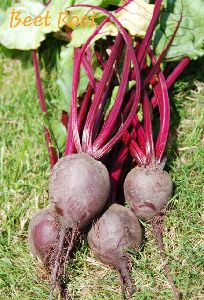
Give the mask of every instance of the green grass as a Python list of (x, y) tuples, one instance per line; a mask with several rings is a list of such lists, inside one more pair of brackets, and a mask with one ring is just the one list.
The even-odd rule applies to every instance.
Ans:
[[(50, 171), (46, 147), (43, 136), (42, 125), (42, 118), (39, 111), (32, 66), (29, 62), (0, 57), (0, 64), (0, 228), (0, 299), (27, 300), (36, 299), (41, 300), (48, 299), (49, 291), (49, 283), (45, 273), (37, 262), (30, 257), (27, 239), (27, 229), (30, 217), (40, 208), (48, 204), (47, 185)], [(169, 159), (168, 168), (173, 178), (175, 189), (175, 195), (170, 203), (165, 225), (164, 239), (169, 260), (174, 278), (185, 299), (191, 300), (204, 299), (203, 283), (204, 279), (204, 214), (204, 191), (203, 187), (204, 173), (204, 73), (204, 62), (200, 61), (189, 68), (183, 77), (176, 84), (171, 94), (172, 110), (172, 133), (170, 137)], [(98, 262), (89, 251), (86, 243), (82, 238), (75, 255), (69, 265), (68, 270), (70, 274), (70, 288), (75, 299), (90, 300), (120, 300), (119, 284), (116, 272)], [(134, 300), (150, 299), (167, 300), (172, 299), (172, 292), (162, 271), (163, 265), (154, 242), (150, 227), (146, 225), (146, 234), (147, 240), (142, 250), (137, 257), (133, 257), (133, 276), (137, 289)], [(55, 80), (55, 74), (49, 75), (43, 72), (43, 77), (48, 97), (53, 104), (58, 96)]]

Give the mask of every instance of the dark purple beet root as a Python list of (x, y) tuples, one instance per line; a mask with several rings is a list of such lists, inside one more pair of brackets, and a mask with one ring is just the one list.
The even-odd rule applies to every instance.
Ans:
[(88, 241), (91, 249), (98, 259), (104, 263), (109, 265), (115, 268), (119, 271), (121, 278), (122, 282), (122, 286), (125, 285), (131, 298), (134, 290), (129, 270), (130, 259), (127, 250), (131, 248), (138, 251), (142, 241), (142, 232), (140, 224), (136, 216), (127, 208), (120, 206), (122, 205), (113, 204), (92, 227), (92, 228), (88, 234)]
[(32, 218), (29, 225), (28, 236), (29, 243), (31, 251), (34, 257), (38, 258), (40, 260), (47, 266), (51, 263), (50, 260), (54, 253), (58, 247), (57, 245), (59, 237), (60, 229), (60, 224), (54, 211), (49, 207), (48, 207), (41, 210), (36, 214)]
[(67, 227), (74, 228), (82, 228), (92, 221), (95, 216), (102, 210), (107, 200), (110, 190), (110, 181), (109, 174), (106, 168), (102, 163), (83, 153), (79, 153), (66, 156), (60, 159), (53, 169), (50, 180), (49, 187), (49, 195), (51, 203), (54, 204), (56, 210), (60, 217), (61, 222)]
[[(29, 225), (28, 236), (29, 243), (31, 252), (35, 258), (37, 258), (43, 263), (51, 277), (51, 290), (50, 299), (52, 299), (54, 288), (55, 290), (56, 285), (60, 283), (60, 277), (62, 273), (62, 265), (65, 264), (66, 259), (73, 246), (76, 237), (78, 233), (76, 230), (68, 230), (63, 226), (61, 224), (59, 220), (55, 210), (51, 206), (46, 208), (42, 209), (32, 217)], [(64, 289), (68, 292), (67, 288), (61, 287), (61, 293), (64, 293)], [(66, 241), (67, 246), (65, 249), (64, 247)]]
[(135, 212), (136, 216), (146, 221), (150, 220), (160, 212), (164, 210), (169, 200), (171, 199), (172, 195), (173, 186), (171, 178), (168, 173), (158, 168), (154, 168), (148, 167), (147, 168), (141, 167), (136, 167), (130, 171), (125, 180), (124, 187), (124, 191), (126, 200), (133, 211)]
[(167, 278), (172, 288), (174, 295), (174, 299), (176, 300), (180, 299), (180, 293), (174, 283), (166, 257), (165, 253), (165, 249), (163, 241), (162, 226), (160, 221), (161, 219), (160, 214), (165, 208), (168, 202), (172, 196), (173, 186), (171, 178), (168, 173), (164, 171), (158, 167), (146, 167), (148, 168), (140, 167), (136, 167), (128, 174), (125, 180), (124, 187), (124, 191), (126, 200), (131, 208), (134, 212), (136, 216), (146, 221), (151, 222), (157, 245), (161, 254), (162, 258), (165, 262), (164, 270)]

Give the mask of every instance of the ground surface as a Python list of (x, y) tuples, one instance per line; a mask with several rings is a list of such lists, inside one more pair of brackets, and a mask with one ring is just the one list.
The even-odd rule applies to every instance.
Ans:
[[(0, 62), (0, 232), (0, 299), (19, 300), (43, 300), (48, 299), (49, 291), (49, 284), (46, 279), (46, 275), (30, 255), (27, 240), (27, 229), (29, 220), (36, 211), (48, 203), (47, 187), (50, 170), (42, 129), (42, 118), (39, 111), (32, 66), (26, 59), (23, 63), (19, 60), (1, 57)], [(174, 278), (185, 299), (192, 300), (204, 299), (204, 214), (204, 183), (204, 62), (200, 61), (190, 66), (183, 77), (176, 84), (171, 94), (172, 110), (172, 129), (168, 168), (173, 178), (175, 189), (175, 194), (169, 206), (168, 215), (165, 222), (165, 244)], [(88, 300), (119, 300), (119, 283), (116, 273), (98, 262), (89, 251), (86, 242), (82, 241), (68, 268), (70, 275), (70, 288), (75, 299)], [(163, 264), (156, 249), (150, 227), (146, 225), (146, 232), (147, 240), (141, 253), (134, 259), (133, 276), (137, 289), (134, 300), (150, 299), (165, 300), (172, 300), (172, 292), (162, 271)], [(54, 104), (58, 94), (54, 78), (55, 74), (50, 77), (43, 70), (43, 77), (48, 99)]]

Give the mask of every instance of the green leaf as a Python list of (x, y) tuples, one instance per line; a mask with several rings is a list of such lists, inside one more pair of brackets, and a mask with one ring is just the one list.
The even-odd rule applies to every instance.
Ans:
[[(6, 13), (2, 12), (0, 14), (0, 43), (6, 47), (11, 49), (28, 50), (33, 49), (37, 49), (40, 45), (43, 40), (45, 40), (47, 34), (51, 32), (58, 32), (60, 28), (64, 26), (66, 22), (61, 22), (60, 20), (65, 17), (64, 15), (67, 7), (79, 4), (84, 2), (77, 0), (76, 1), (68, 0), (54, 0), (46, 7), (38, 0), (21, 0), (15, 4), (11, 7), (7, 9)], [(39, 26), (35, 26), (33, 23), (28, 26), (25, 26), (21, 23), (14, 28), (15, 25), (17, 25), (17, 21), (14, 18), (11, 24), (11, 14), (13, 10), (20, 13), (19, 17), (22, 21), (24, 17), (31, 16), (33, 21), (37, 16), (43, 16), (43, 24)], [(69, 15), (70, 19), (74, 14), (79, 18), (86, 15), (89, 9), (85, 8), (77, 8)], [(97, 5), (101, 4), (102, 0), (87, 0), (85, 4)], [(48, 17), (46, 25), (44, 17)], [(69, 21), (67, 24), (70, 25)], [(62, 14), (60, 18), (60, 13)], [(17, 17), (17, 13), (15, 16)]]
[(73, 30), (72, 34), (72, 38), (70, 43), (69, 46), (74, 47), (80, 47), (86, 42), (90, 35), (94, 32), (95, 28), (90, 26), (91, 27), (77, 27)]
[(107, 102), (105, 106), (105, 110), (104, 108), (105, 114), (105, 120), (107, 119), (108, 115), (110, 112), (115, 102), (116, 97), (119, 89), (119, 86), (115, 86), (112, 93), (111, 97)]
[(103, 73), (103, 72), (102, 68), (98, 66), (99, 67), (96, 67), (94, 75), (94, 76), (99, 82), (101, 80)]
[[(151, 20), (154, 8), (154, 5), (148, 4), (143, 0), (133, 0), (128, 4), (126, 5), (124, 9), (121, 9), (118, 13), (114, 13), (115, 16), (121, 23), (129, 32), (133, 36), (144, 37), (148, 28), (149, 24)], [(72, 37), (72, 42), (71, 42), (73, 46), (80, 46), (86, 41), (93, 31), (94, 28), (90, 28), (86, 27), (83, 31), (83, 35), (81, 29), (75, 27)], [(92, 45), (96, 40), (109, 36), (116, 36), (118, 32), (117, 28), (114, 23), (109, 22), (103, 26), (103, 27), (100, 31), (92, 41)], [(97, 10), (95, 13), (96, 18), (102, 16), (97, 14)], [(93, 13), (95, 10), (90, 11)], [(97, 18), (96, 21), (97, 23)]]
[(54, 137), (55, 140), (57, 144), (57, 147), (60, 153), (63, 153), (65, 149), (67, 133), (66, 129), (64, 125), (58, 121), (52, 121), (51, 124), (52, 130)]
[[(51, 25), (48, 27), (44, 27), (43, 30), (44, 33), (55, 32), (59, 31), (62, 26), (66, 25), (72, 29), (76, 29), (81, 26), (80, 25), (74, 26), (72, 26), (71, 18), (75, 16), (79, 19), (79, 23), (80, 22), (82, 17), (87, 15), (90, 10), (89, 8), (78, 7), (74, 8), (68, 8), (71, 6), (82, 4), (96, 5), (100, 5), (102, 1), (103, 0), (86, 0), (85, 2), (82, 0), (54, 0), (49, 4), (45, 10), (45, 13), (49, 12), (50, 16), (51, 14), (52, 20)], [(73, 19), (73, 23), (76, 24), (75, 22)], [(66, 12), (68, 13), (66, 17)]]
[(133, 0), (117, 13), (115, 15), (117, 18), (122, 24), (129, 32), (132, 36), (135, 36), (144, 37), (148, 28), (150, 22), (152, 18), (154, 8), (154, 4), (148, 4), (143, 0)]
[(0, 9), (0, 26), (3, 21), (6, 13), (3, 9), (2, 9)]
[(153, 47), (158, 57), (165, 48), (168, 42), (174, 33), (181, 16), (182, 14), (182, 20), (173, 42), (172, 46), (169, 49), (166, 59), (169, 61), (175, 61), (187, 56), (192, 59), (196, 59), (199, 57), (204, 55), (204, 51), (203, 47), (204, 43), (204, 0), (181, 0), (177, 1), (165, 0), (164, 3), (164, 9), (161, 13), (159, 24), (156, 29), (153, 40)]
[[(26, 50), (37, 49), (48, 33), (53, 32), (58, 32), (65, 24), (74, 30), (73, 34), (73, 38), (71, 46), (79, 47), (86, 41), (95, 28), (94, 24), (96, 19), (92, 20), (92, 16), (99, 19), (104, 18), (100, 13), (89, 8), (84, 8), (80, 7), (68, 8), (73, 5), (84, 4), (84, 3), (97, 6), (103, 5), (108, 5), (111, 1), (95, 0), (74, 0), (60, 0), (62, 1), (54, 0), (46, 7), (38, 0), (21, 0), (7, 10), (4, 16), (2, 13), (0, 16), (0, 43), (6, 47), (12, 49)], [(154, 5), (147, 4), (144, 0), (133, 0), (123, 9), (119, 12), (115, 14), (116, 16), (127, 30), (133, 35), (144, 36), (152, 16), (152, 12)], [(108, 22), (105, 26), (93, 41), (108, 35), (116, 36), (118, 31), (114, 24)], [(13, 10), (20, 13), (18, 17), (22, 20), (26, 17), (30, 16), (32, 19), (32, 24), (25, 26), (21, 23), (17, 25), (15, 18), (11, 24), (11, 14)], [(38, 16), (43, 16), (43, 24), (37, 26), (33, 24), (33, 20)], [(90, 25), (83, 28), (82, 26), (85, 22), (81, 22), (83, 16), (88, 16), (90, 19)], [(70, 22), (71, 18), (75, 16), (77, 19), (78, 25), (76, 26)], [(118, 4), (117, 0), (110, 4)], [(66, 19), (66, 9), (68, 14)]]
[[(57, 82), (60, 89), (62, 93), (63, 98), (62, 102), (59, 103), (61, 110), (63, 110), (69, 113), (69, 109), (71, 100), (72, 84), (73, 70), (73, 66), (74, 48), (72, 47), (63, 47), (61, 51), (60, 58), (58, 65), (58, 80)], [(85, 91), (88, 85), (88, 79), (86, 74), (82, 67), (81, 69), (79, 85), (78, 90), (78, 96), (81, 96)]]
[(114, 6), (120, 6), (120, 5), (122, 1), (120, 0), (103, 0), (101, 6), (103, 7), (107, 7), (111, 5)]
[(15, 11), (19, 11), (21, 13), (19, 18), (27, 17), (25, 16), (30, 16), (34, 18), (42, 13), (44, 6), (42, 3), (33, 0), (31, 1), (22, 0), (22, 1), (7, 9), (7, 10), (1, 23), (0, 30), (0, 43), (6, 47), (12, 49), (26, 50), (38, 48), (40, 44), (45, 38), (43, 32), (37, 27), (33, 25), (29, 26), (25, 26), (21, 24), (15, 28), (11, 28), (11, 26), (16, 24), (16, 22), (11, 23), (11, 13), (15, 8)]
[[(69, 9), (71, 16), (74, 15), (79, 16), (77, 17), (82, 17), (87, 15), (89, 14), (90, 16), (90, 13), (93, 14), (92, 11), (92, 9), (83, 7), (75, 7), (77, 8), (73, 8)], [(75, 0), (73, 5), (88, 4), (86, 5), (100, 6), (102, 2), (102, 0)]]
[(64, 26), (65, 24), (60, 21), (64, 18), (66, 10), (67, 7), (71, 6), (73, 1), (71, 0), (52, 0), (50, 4), (46, 7), (44, 14), (45, 16), (48, 12), (51, 17), (51, 22), (50, 26), (44, 27), (42, 28), (44, 33), (56, 32), (60, 30), (60, 28)]

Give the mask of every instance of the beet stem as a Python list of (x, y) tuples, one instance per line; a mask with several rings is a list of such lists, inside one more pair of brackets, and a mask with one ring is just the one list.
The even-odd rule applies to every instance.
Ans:
[(186, 57), (184, 58), (183, 58), (181, 62), (178, 63), (178, 64), (172, 72), (167, 78), (166, 80), (168, 89), (173, 85), (176, 80), (187, 66), (190, 62), (190, 58)]
[(77, 152), (82, 152), (81, 144), (80, 141), (78, 125), (77, 116), (77, 93), (79, 82), (80, 69), (83, 58), (86, 51), (90, 43), (95, 36), (100, 30), (107, 22), (107, 19), (102, 22), (94, 32), (87, 40), (82, 47), (79, 55), (76, 61), (75, 67), (73, 71), (72, 93), (71, 108), (72, 106), (71, 115), (72, 128), (73, 132), (74, 142)]
[(165, 247), (163, 239), (162, 226), (161, 221), (161, 217), (159, 216), (160, 217), (155, 217), (152, 222), (153, 233), (154, 233), (156, 243), (161, 255), (163, 262), (165, 262), (164, 269), (165, 274), (172, 289), (174, 296), (174, 300), (180, 300), (181, 298), (181, 294), (175, 284), (173, 278), (171, 274), (170, 268), (168, 264), (167, 259), (165, 252)]
[(161, 63), (162, 61), (166, 56), (170, 47), (172, 44), (178, 30), (181, 22), (182, 20), (182, 13), (180, 19), (181, 20), (179, 20), (174, 32), (166, 47), (161, 54), (158, 59), (153, 66), (153, 67), (149, 72), (146, 78), (145, 77), (144, 85), (144, 89), (146, 86), (149, 82), (153, 76), (159, 72)]
[[(35, 73), (36, 79), (36, 83), (38, 94), (40, 106), (41, 111), (47, 115), (47, 112), (45, 100), (40, 74), (40, 70), (37, 56), (37, 52), (38, 51), (34, 50), (32, 52), (32, 57)], [(50, 133), (47, 127), (44, 124), (44, 130), (45, 140), (47, 145), (49, 156), (51, 168), (53, 168), (55, 164), (56, 164), (58, 160), (58, 156), (55, 148), (53, 147), (52, 146), (52, 142)]]
[[(84, 56), (82, 61), (82, 65), (86, 73), (91, 85), (93, 89), (94, 91), (96, 86), (96, 81), (94, 77), (93, 70), (91, 63), (87, 60), (86, 56)], [(76, 51), (80, 52), (79, 48), (78, 50), (77, 48)]]
[[(114, 72), (114, 70), (113, 66), (115, 61), (120, 54), (120, 53), (123, 48), (124, 43), (123, 40), (122, 35), (119, 33), (116, 39), (109, 58), (107, 62), (104, 70), (103, 75), (99, 83), (98, 84), (94, 98), (88, 114), (86, 123), (84, 128), (83, 137), (83, 150), (87, 151), (92, 152), (92, 141), (94, 124), (96, 117), (97, 119), (98, 111), (99, 107), (102, 102), (105, 91), (107, 88), (107, 83), (109, 83), (112, 76)], [(120, 51), (117, 50), (120, 49)]]
[[(135, 54), (135, 52), (132, 45), (132, 40), (130, 36), (129, 36), (122, 25), (114, 15), (108, 11), (100, 7), (97, 7), (92, 5), (84, 4), (80, 4), (73, 7), (88, 7), (99, 11), (103, 13), (108, 17), (107, 20), (110, 20), (115, 23), (126, 44), (127, 48), (129, 51), (130, 58), (132, 62), (136, 77), (136, 83), (137, 81), (135, 100), (133, 103), (131, 110), (127, 118), (123, 124), (113, 138), (111, 138), (109, 142), (105, 144), (102, 148), (94, 153), (88, 153), (95, 157), (94, 158), (98, 159), (100, 158), (109, 152), (116, 143), (120, 140), (124, 133), (131, 123), (132, 119), (136, 112), (140, 98), (141, 88), (141, 82), (139, 66), (137, 58)], [(85, 51), (87, 43), (92, 40), (92, 39), (99, 31), (96, 30), (94, 33), (87, 41), (84, 45), (85, 49), (83, 50)], [(75, 102), (76, 105), (76, 92), (75, 90), (77, 86), (77, 82), (75, 82), (75, 88), (73, 88), (74, 93), (72, 99), (73, 97), (73, 103)], [(77, 65), (77, 74), (79, 71), (81, 61), (79, 61), (79, 65)], [(98, 27), (102, 28), (101, 25), (105, 23), (103, 23)], [(83, 52), (81, 49), (81, 54), (82, 56)], [(89, 142), (91, 141), (89, 137)], [(94, 148), (93, 151), (94, 152)]]
[(99, 135), (95, 141), (93, 145), (96, 151), (97, 150), (103, 145), (109, 136), (113, 128), (121, 108), (123, 101), (124, 95), (125, 93), (128, 80), (130, 68), (130, 64), (129, 53), (126, 49), (122, 75), (121, 81), (117, 95), (115, 101), (115, 103), (112, 109), (109, 114), (107, 119), (103, 126), (103, 127)]
[[(160, 114), (160, 128), (158, 137), (156, 143), (156, 158), (159, 164), (161, 160), (165, 151), (168, 137), (169, 133), (170, 123), (170, 107), (168, 91), (165, 78), (161, 70), (160, 71), (158, 75), (158, 83), (154, 86), (153, 87), (154, 91), (157, 96)], [(156, 58), (152, 51), (150, 49), (149, 53), (152, 60), (153, 64), (156, 64)]]
[(146, 157), (142, 150), (140, 148), (136, 141), (132, 138), (131, 134), (127, 131), (124, 134), (122, 139), (124, 144), (127, 146), (128, 146), (132, 156), (134, 157), (137, 162), (139, 166), (146, 165)]
[[(190, 62), (190, 58), (186, 57), (181, 60), (183, 61), (180, 61), (172, 72), (167, 78), (166, 80), (167, 88), (170, 89), (177, 79), (188, 65)], [(155, 94), (152, 99), (152, 105), (154, 109), (157, 105), (157, 98)]]
[[(71, 118), (69, 118), (68, 125), (67, 133), (67, 137), (65, 149), (65, 155), (68, 155), (74, 153), (74, 145), (73, 140), (72, 125)], [(71, 116), (71, 113), (70, 114)]]
[(156, 0), (155, 7), (154, 6), (153, 16), (149, 26), (146, 34), (139, 47), (138, 54), (138, 58), (139, 64), (141, 67), (143, 66), (146, 55), (151, 42), (151, 40), (155, 27), (157, 21), (160, 14), (161, 4), (162, 4), (162, 0)]
[(85, 123), (85, 116), (86, 116), (89, 104), (91, 102), (92, 90), (93, 92), (91, 85), (89, 85), (87, 89), (86, 93), (83, 99), (81, 104), (80, 105), (80, 109), (78, 119), (78, 123), (79, 131), (81, 134), (83, 123), (84, 121)]
[(145, 155), (146, 151), (146, 134), (141, 123), (138, 118), (138, 116), (135, 116), (133, 119), (132, 124), (134, 127), (131, 133), (134, 139), (135, 139), (137, 135), (138, 139), (138, 144), (141, 149)]
[(114, 161), (114, 163), (111, 169), (110, 174), (111, 183), (110, 202), (112, 204), (117, 203), (117, 194), (118, 186), (122, 171), (123, 171), (125, 160), (126, 162), (129, 152), (129, 148), (124, 145), (122, 145)]
[(151, 116), (151, 104), (147, 95), (146, 90), (144, 93), (142, 105), (143, 107), (144, 123), (144, 127), (146, 135), (146, 151), (147, 161), (147, 165), (154, 163), (155, 155), (155, 151), (153, 137), (152, 123)]

